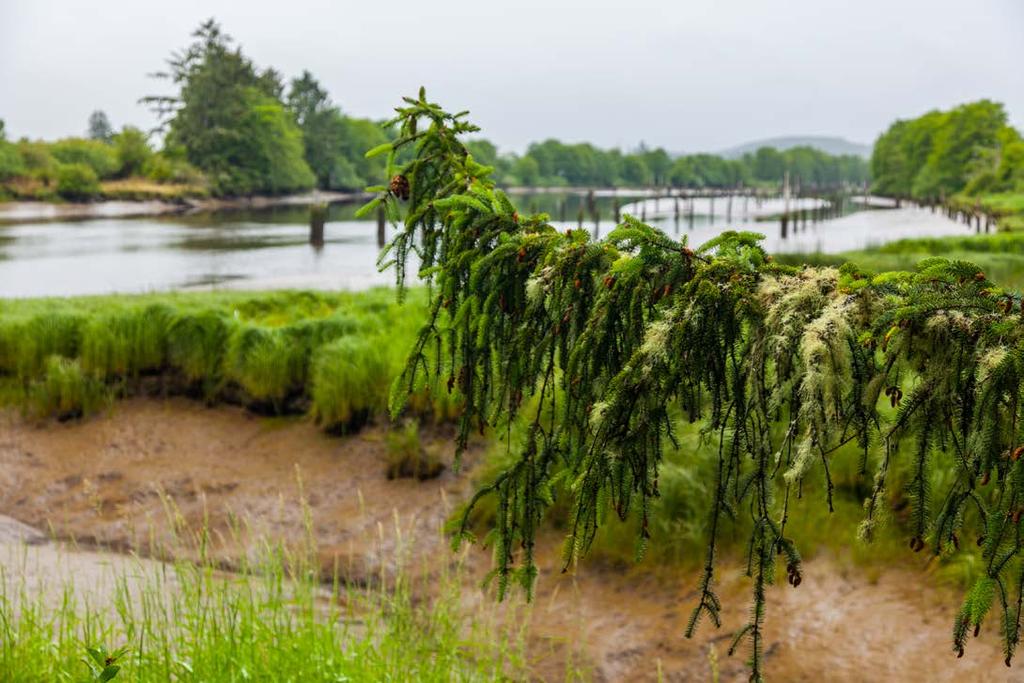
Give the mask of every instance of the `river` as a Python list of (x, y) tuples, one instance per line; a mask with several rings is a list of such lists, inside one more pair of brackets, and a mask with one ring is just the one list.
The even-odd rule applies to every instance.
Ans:
[[(219, 287), (268, 288), (360, 289), (393, 281), (390, 273), (378, 273), (375, 221), (354, 219), (355, 204), (332, 205), (325, 229), (325, 245), (316, 249), (309, 244), (308, 209), (298, 206), (138, 218), (107, 218), (0, 224), (0, 297), (61, 296)], [(677, 216), (674, 199), (645, 199), (643, 203), (601, 195), (596, 198), (598, 236), (614, 227), (612, 201), (618, 201), (623, 209), (646, 214), (649, 222), (673, 236), (686, 237), (691, 245), (699, 245), (727, 228), (765, 233), (765, 246), (770, 252), (838, 252), (859, 249), (906, 237), (963, 235), (968, 229), (938, 213), (916, 208), (856, 210), (834, 219), (789, 225), (783, 238), (779, 221), (759, 220), (782, 210), (781, 200), (768, 200), (760, 205), (737, 197), (729, 206), (725, 199), (697, 200), (692, 216), (684, 200)], [(516, 198), (523, 209), (548, 211), (561, 227), (576, 227), (584, 197), (547, 193)], [(596, 227), (587, 208), (583, 226), (592, 231)]]

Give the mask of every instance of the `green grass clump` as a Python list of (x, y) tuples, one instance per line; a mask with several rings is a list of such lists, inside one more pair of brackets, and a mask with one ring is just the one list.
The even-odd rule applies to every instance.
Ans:
[(143, 373), (162, 371), (166, 365), (168, 329), (174, 314), (173, 309), (165, 304), (153, 304), (145, 307), (130, 307), (89, 318), (82, 328), (80, 357), (83, 369), (101, 379), (136, 377)]
[(109, 392), (106, 385), (84, 373), (77, 360), (69, 359), (58, 356), (51, 356), (46, 360), (44, 373), (40, 379), (32, 382), (27, 393), (29, 412), (36, 417), (54, 416), (61, 420), (71, 419), (94, 413), (109, 404)]
[(5, 361), (0, 371), (12, 373), (25, 380), (35, 377), (42, 373), (49, 357), (55, 355), (71, 358), (77, 356), (81, 335), (81, 328), (85, 320), (82, 315), (66, 311), (44, 311), (38, 315), (23, 319), (15, 318), (5, 321), (0, 327), (8, 328), (0, 335), (8, 340), (4, 345), (10, 345), (10, 350), (4, 352)]
[(302, 384), (303, 354), (309, 350), (293, 343), (280, 329), (266, 328), (245, 324), (231, 338), (226, 357), (227, 377), (239, 383), (249, 396), (259, 402), (268, 401), (277, 407), (291, 393), (300, 389)]
[[(382, 414), (391, 382), (403, 363), (425, 313), (422, 293), (413, 290), (405, 304), (397, 303), (394, 291), (382, 289), (355, 293), (326, 293), (295, 291), (182, 293), (0, 301), (0, 378), (16, 378), (25, 386), (44, 377), (49, 356), (75, 359), (86, 376), (111, 385), (120, 396), (153, 391), (183, 393), (214, 402), (226, 400), (276, 414), (299, 412), (314, 404), (313, 416), (330, 429), (343, 430), (360, 425), (375, 414)], [(453, 413), (444, 403), (427, 400), (418, 401), (412, 410), (443, 416)], [(315, 374), (318, 398), (313, 400)], [(315, 369), (314, 359), (326, 356)]]
[(346, 336), (324, 346), (314, 355), (311, 373), (312, 413), (316, 422), (329, 431), (342, 432), (361, 426), (373, 412), (381, 412), (386, 407), (391, 380), (395, 373), (388, 361), (388, 355), (385, 351), (386, 341), (379, 337), (360, 337)]
[(31, 577), (31, 554), (5, 562), (0, 578), (0, 680), (14, 682), (95, 680), (97, 666), (90, 664), (91, 650), (119, 652), (117, 681), (152, 683), (171, 681), (235, 682), (240, 681), (462, 681), (525, 680), (528, 676), (523, 644), (511, 629), (501, 630), (493, 621), (462, 608), (460, 571), (441, 570), (427, 599), (414, 595), (408, 578), (374, 582), (372, 592), (318, 584), (315, 572), (280, 549), (272, 549), (251, 569), (227, 576), (211, 563), (166, 565), (117, 563), (86, 585), (58, 575), (42, 591)]
[(404, 478), (415, 478), (421, 481), (438, 477), (445, 468), (436, 453), (426, 450), (421, 443), (419, 422), (412, 419), (390, 431), (387, 436), (387, 456), (388, 460), (387, 475), (389, 479)]
[(176, 316), (169, 325), (168, 345), (168, 356), (170, 364), (181, 372), (187, 381), (194, 384), (201, 383), (207, 396), (211, 396), (219, 385), (221, 380), (221, 365), (230, 337), (233, 321), (221, 311), (213, 310), (202, 310), (194, 312), (185, 312)]

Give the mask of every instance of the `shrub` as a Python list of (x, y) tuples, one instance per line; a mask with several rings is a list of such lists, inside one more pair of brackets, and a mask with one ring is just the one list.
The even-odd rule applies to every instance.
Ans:
[(148, 178), (159, 183), (178, 183), (196, 185), (205, 185), (205, 178), (201, 172), (183, 159), (179, 159), (164, 153), (156, 153), (149, 157), (143, 164), (141, 168), (141, 173)]
[(99, 180), (96, 173), (87, 165), (80, 163), (73, 163), (59, 165), (57, 173), (57, 193), (66, 199), (79, 200), (85, 200), (93, 198), (100, 194)]
[(143, 131), (135, 127), (125, 126), (120, 133), (113, 136), (113, 146), (118, 165), (118, 174), (122, 176), (130, 176), (142, 173), (144, 165), (153, 154), (146, 135)]
[(58, 161), (65, 164), (84, 164), (90, 167), (99, 178), (110, 178), (117, 174), (120, 166), (115, 148), (108, 144), (100, 141), (77, 138), (67, 138), (50, 144), (50, 150), (54, 158)]
[(0, 181), (17, 176), (23, 175), (26, 170), (24, 162), (15, 145), (0, 139)]

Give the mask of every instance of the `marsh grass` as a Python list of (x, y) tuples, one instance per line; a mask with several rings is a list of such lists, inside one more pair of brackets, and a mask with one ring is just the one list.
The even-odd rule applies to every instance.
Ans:
[[(128, 558), (109, 563), (101, 576), (75, 582), (73, 569), (47, 583), (34, 584), (31, 549), (9, 550), (15, 556), (0, 564), (0, 681), (87, 681), (87, 648), (126, 651), (118, 660), (118, 681), (445, 681), (484, 681), (526, 678), (525, 646), (520, 634), (484, 614), (468, 611), (462, 603), (463, 571), (441, 562), (425, 595), (403, 571), (380, 577), (368, 590), (345, 587), (339, 579), (330, 584), (319, 583), (306, 555), (269, 544), (239, 573), (224, 573), (211, 562), (165, 564)], [(394, 560), (401, 567), (410, 559), (400, 553)]]
[[(308, 412), (326, 429), (335, 433), (353, 430), (385, 411), (391, 383), (398, 374), (424, 314), (422, 294), (413, 290), (406, 304), (397, 304), (393, 290), (372, 290), (367, 292), (330, 294), (310, 292), (202, 293), (16, 300), (0, 302), (0, 378), (15, 378), (23, 384), (22, 403), (33, 415), (51, 405), (64, 416), (92, 412), (101, 402), (89, 400), (96, 381), (120, 396), (141, 393), (153, 387), (152, 380), (143, 387), (143, 378), (158, 377), (162, 393), (184, 393), (214, 403), (222, 400), (242, 403), (262, 413), (281, 414)], [(41, 390), (48, 400), (30, 400), (30, 387), (55, 385), (58, 367), (46, 365), (53, 356), (78, 363), (61, 367), (65, 376), (75, 367), (86, 389), (77, 408), (65, 411), (60, 398)], [(440, 392), (424, 392), (410, 403), (408, 412), (448, 420), (458, 412), (458, 401)], [(72, 397), (69, 383), (60, 397)]]
[(387, 475), (389, 479), (404, 478), (415, 478), (421, 481), (438, 477), (444, 469), (444, 465), (436, 452), (424, 448), (420, 436), (420, 426), (417, 420), (410, 419), (388, 432), (386, 441), (388, 462)]
[(931, 256), (940, 256), (947, 259), (969, 261), (980, 266), (988, 278), (1006, 288), (1019, 291), (1024, 290), (1024, 233), (1001, 232), (997, 233), (956, 237), (903, 239), (872, 248), (839, 254), (807, 253), (779, 254), (775, 257), (779, 262), (794, 265), (826, 266), (852, 262), (866, 270), (878, 273), (893, 270), (914, 270), (919, 262)]
[(59, 356), (51, 356), (47, 359), (41, 378), (32, 382), (27, 392), (26, 411), (36, 419), (52, 416), (59, 420), (68, 420), (96, 412), (110, 404), (110, 390), (106, 385), (84, 373), (77, 360), (64, 358)]

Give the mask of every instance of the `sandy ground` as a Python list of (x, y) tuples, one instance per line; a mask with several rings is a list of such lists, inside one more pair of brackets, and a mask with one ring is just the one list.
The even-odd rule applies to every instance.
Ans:
[[(97, 549), (132, 550), (144, 555), (190, 557), (194, 551), (188, 535), (204, 523), (214, 531), (216, 556), (228, 568), (244, 560), (258, 538), (297, 544), (314, 537), (325, 578), (337, 567), (342, 577), (358, 586), (371, 572), (390, 571), (398, 546), (407, 548), (411, 569), (431, 572), (451, 557), (438, 529), (453, 504), (469, 492), (468, 477), (447, 471), (433, 481), (387, 480), (383, 429), (375, 426), (347, 438), (329, 438), (303, 419), (261, 419), (233, 407), (206, 408), (180, 398), (168, 401), (134, 400), (118, 403), (111, 414), (80, 423), (32, 425), (11, 412), (0, 414), (0, 513), (18, 521), (0, 518), (0, 563), (28, 562), (45, 575), (86, 577), (112, 563), (141, 561)], [(735, 571), (725, 573), (719, 590), (725, 606), (721, 631), (706, 623), (692, 642), (681, 636), (695, 597), (696, 578), (585, 563), (576, 572), (561, 576), (557, 562), (558, 537), (546, 540), (536, 601), (527, 609), (518, 597), (499, 607), (476, 586), (490, 559), (485, 551), (472, 552), (464, 597), (468, 609), (495, 610), (499, 616), (514, 613), (529, 622), (528, 652), (538, 679), (561, 680), (568, 662), (600, 681), (664, 680), (710, 681), (712, 648), (716, 652), (722, 681), (746, 680), (744, 656), (725, 657), (731, 634), (747, 616), (749, 583)], [(1024, 681), (1024, 670), (1004, 668), (995, 626), (987, 626), (962, 659), (954, 658), (949, 635), (960, 596), (938, 585), (919, 567), (886, 568), (875, 582), (837, 561), (819, 557), (807, 563), (800, 588), (783, 585), (770, 588), (766, 631), (767, 675), (774, 681)], [(447, 433), (426, 431), (424, 447), (448, 453)], [(46, 530), (45, 536), (76, 540), (79, 551), (50, 540), (34, 529)]]

